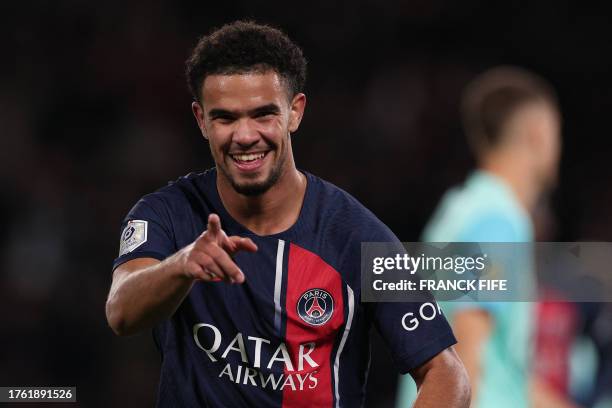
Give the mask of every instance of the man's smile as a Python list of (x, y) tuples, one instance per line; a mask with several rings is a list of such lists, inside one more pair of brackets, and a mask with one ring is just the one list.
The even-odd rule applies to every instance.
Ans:
[(253, 171), (259, 169), (263, 165), (265, 158), (270, 151), (266, 151), (264, 152), (257, 152), (241, 153), (229, 154), (233, 162), (238, 169), (244, 171)]

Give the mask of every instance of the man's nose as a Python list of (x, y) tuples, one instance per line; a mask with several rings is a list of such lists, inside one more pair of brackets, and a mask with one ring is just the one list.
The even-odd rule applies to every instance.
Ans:
[(246, 147), (256, 144), (260, 137), (256, 129), (251, 122), (250, 118), (243, 118), (237, 121), (237, 126), (234, 132), (233, 139), (234, 142), (242, 146), (246, 146)]

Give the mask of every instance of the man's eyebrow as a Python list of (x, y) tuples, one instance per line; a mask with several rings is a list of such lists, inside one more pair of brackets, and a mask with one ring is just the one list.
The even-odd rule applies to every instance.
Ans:
[(274, 103), (270, 103), (253, 109), (248, 112), (250, 116), (251, 116), (263, 113), (279, 113), (280, 111), (280, 107)]
[[(280, 113), (280, 107), (274, 103), (269, 103), (271, 104), (262, 105), (248, 111), (247, 114), (250, 116), (255, 116), (259, 114), (266, 113)], [(235, 117), (240, 115), (239, 112), (218, 108), (214, 108), (208, 111), (208, 116), (212, 118), (221, 117)]]
[(235, 112), (230, 111), (223, 109), (215, 108), (208, 111), (208, 116), (211, 117), (232, 116), (236, 116)]

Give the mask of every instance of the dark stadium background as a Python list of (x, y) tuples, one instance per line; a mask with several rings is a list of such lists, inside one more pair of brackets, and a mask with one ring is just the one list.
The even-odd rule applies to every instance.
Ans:
[[(551, 202), (556, 221), (553, 240), (612, 240), (612, 181), (610, 122), (612, 79), (611, 27), (605, 2), (524, 1), (514, 2), (417, 0), (397, 2), (361, 1), (324, 2), (321, 7), (309, 2), (140, 2), (126, 1), (84, 2), (76, 1), (3, 2), (0, 6), (0, 263), (0, 386), (77, 385), (80, 407), (152, 406), (155, 395), (160, 362), (149, 333), (126, 339), (115, 337), (105, 323), (104, 303), (111, 279), (111, 263), (118, 251), (119, 222), (139, 197), (192, 170), (205, 169), (211, 165), (208, 148), (195, 126), (183, 75), (183, 64), (198, 35), (233, 19), (249, 17), (281, 27), (302, 46), (309, 61), (308, 104), (303, 124), (293, 141), (298, 166), (335, 183), (356, 196), (406, 241), (414, 241), (444, 190), (463, 179), (472, 164), (459, 124), (457, 105), (461, 87), (476, 74), (495, 64), (518, 64), (547, 77), (558, 90), (564, 117), (561, 183)], [(389, 407), (394, 398), (396, 375), (384, 344), (376, 337), (367, 406)]]

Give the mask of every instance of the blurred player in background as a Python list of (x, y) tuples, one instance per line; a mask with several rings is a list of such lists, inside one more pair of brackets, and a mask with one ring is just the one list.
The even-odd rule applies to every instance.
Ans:
[(200, 130), (209, 143), (216, 167), (206, 172), (190, 174), (139, 200), (123, 221), (119, 257), (115, 260), (113, 280), (106, 306), (108, 323), (118, 335), (127, 335), (153, 328), (155, 341), (163, 357), (157, 406), (262, 407), (352, 407), (362, 405), (369, 361), (369, 330), (374, 324), (388, 344), (402, 374), (409, 372), (420, 386), (419, 404), (425, 407), (468, 407), (470, 389), (465, 371), (452, 346), (456, 339), (442, 314), (424, 322), (417, 331), (407, 332), (401, 324), (403, 315), (417, 311), (422, 303), (360, 303), (361, 241), (399, 242), (390, 230), (346, 192), (310, 174), (297, 170), (292, 152), (291, 133), (297, 131), (304, 112), (306, 63), (301, 51), (282, 31), (248, 22), (234, 22), (201, 39), (187, 63), (187, 75), (194, 99), (192, 109)]
[[(464, 129), (479, 166), (467, 179), (463, 185), (447, 192), (423, 233), (423, 240), (433, 242), (533, 242), (533, 228), (530, 215), (543, 195), (550, 191), (556, 184), (561, 147), (560, 142), (560, 115), (554, 91), (544, 80), (520, 68), (500, 67), (484, 73), (466, 88), (462, 102)], [(443, 306), (458, 338), (457, 350), (466, 367), (471, 380), (473, 407), (513, 408), (529, 406), (531, 341), (535, 319), (533, 304), (525, 302), (448, 302)], [(406, 407), (414, 397), (414, 387), (411, 380), (405, 376), (400, 379), (398, 406)], [(518, 260), (516, 270), (523, 275), (521, 279), (527, 282), (533, 279), (531, 259)], [(552, 397), (537, 397), (558, 407), (564, 406), (564, 401)]]
[[(534, 378), (537, 378), (538, 387), (546, 387), (549, 394), (555, 394), (560, 398), (571, 399), (572, 378), (571, 355), (576, 342), (581, 321), (579, 305), (568, 301), (566, 295), (556, 288), (552, 287), (544, 278), (538, 282), (538, 301), (535, 307), (536, 324), (533, 343), (534, 353), (538, 357), (532, 360), (531, 368)], [(548, 200), (541, 200), (536, 209), (532, 211), (532, 217), (535, 239), (539, 242), (555, 241), (556, 235), (556, 221)], [(559, 259), (538, 267), (549, 269), (556, 280), (562, 276), (570, 274), (566, 269), (571, 267)], [(588, 366), (584, 360), (582, 366)]]
[[(586, 406), (597, 408), (612, 408), (612, 303), (594, 303), (589, 302), (580, 304), (582, 315), (586, 321), (584, 333), (594, 346), (596, 356), (593, 360), (597, 362), (595, 377), (593, 383), (587, 383), (582, 386), (587, 390), (575, 390), (579, 393), (582, 391), (581, 399)], [(580, 361), (582, 367), (584, 361)]]

